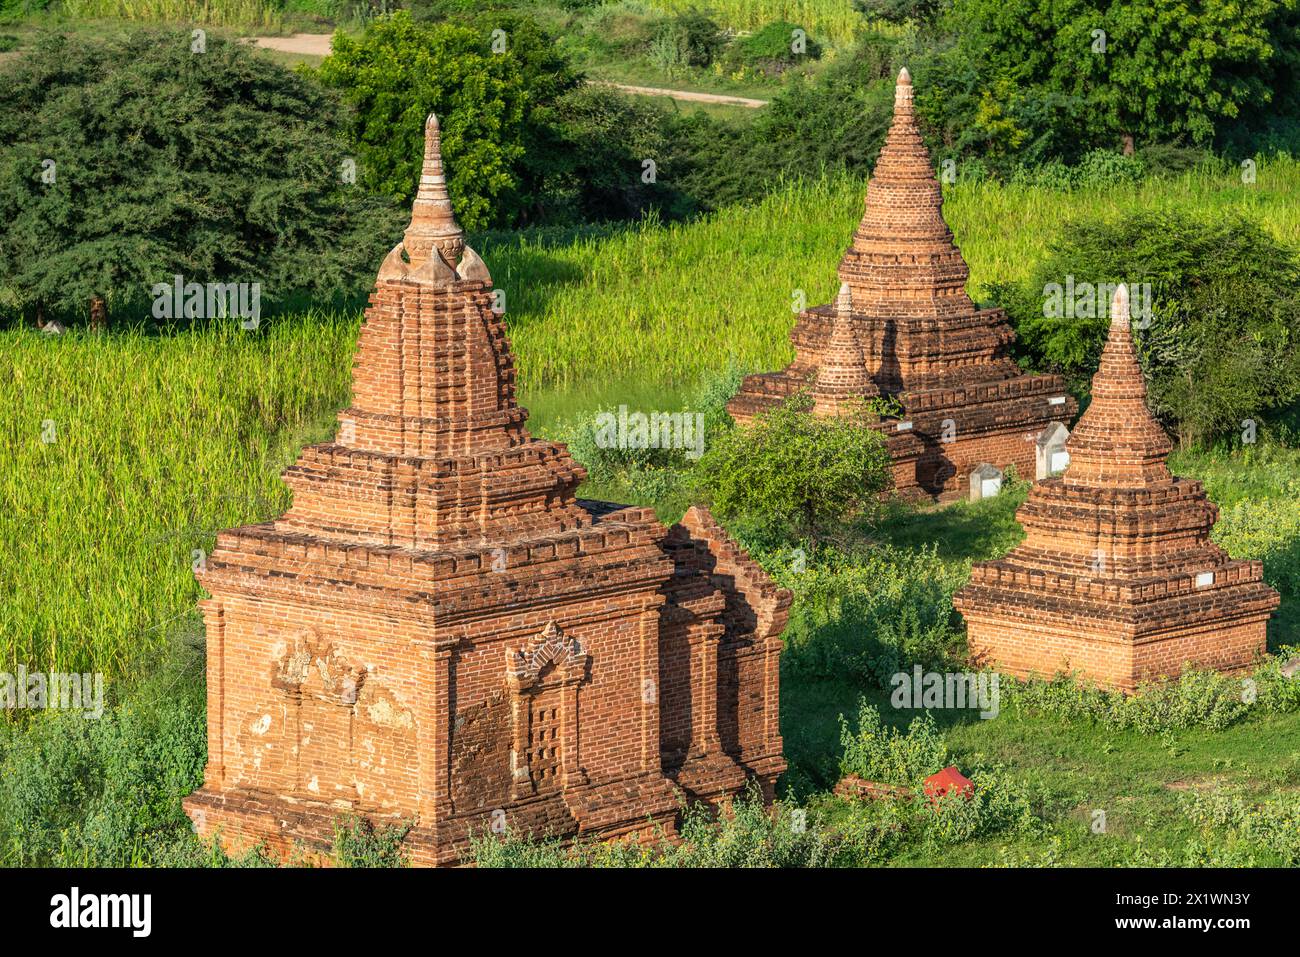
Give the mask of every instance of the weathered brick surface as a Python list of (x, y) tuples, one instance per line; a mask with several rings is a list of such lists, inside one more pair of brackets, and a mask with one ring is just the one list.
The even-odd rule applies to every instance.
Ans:
[(306, 448), (283, 477), (294, 493), (293, 507), (277, 520), (221, 533), (200, 580), (211, 596), (202, 605), (208, 632), (208, 760), (204, 786), (184, 802), (199, 831), (237, 850), (260, 840), (280, 855), (327, 853), (336, 815), (349, 810), (379, 821), (416, 820), (407, 844), (415, 864), (454, 864), (464, 852), (470, 834), (505, 825), (520, 833), (614, 837), (658, 825), (673, 834), (680, 793), (715, 802), (755, 779), (769, 796), (784, 767), (778, 724), (780, 638), (790, 601), (700, 508), (666, 530), (650, 511), (576, 499), (585, 472), (562, 445), (532, 438), (515, 398), (512, 356), (485, 264), (464, 242), (447, 197), (435, 121), (430, 118), (423, 174), (409, 230), (381, 267), (357, 349), (352, 406), (342, 412), (336, 441)]
[(1146, 389), (1132, 344), (1125, 289), (1116, 294), (1108, 340), (1092, 388), (1093, 400), (1067, 443), (1071, 461), (1063, 475), (1037, 483), (1016, 516), (1027, 531), (1024, 542), (1002, 559), (975, 565), (968, 585), (955, 596), (954, 604), (967, 620), (969, 645), (976, 658), (1022, 677), (1072, 671), (1104, 685), (1131, 691), (1143, 680), (1179, 674), (1188, 663), (1232, 672), (1248, 667), (1266, 648), (1266, 621), (1280, 602), (1277, 593), (1263, 583), (1261, 562), (1233, 561), (1209, 537), (1218, 513), (1199, 482), (1172, 477), (1165, 463), (1171, 444), (1146, 407)]
[(1052, 421), (1068, 423), (1078, 411), (1060, 376), (1023, 376), (1007, 351), (1015, 337), (1002, 310), (978, 310), (965, 291), (968, 269), (942, 216), (942, 193), (915, 122), (910, 78), (904, 70), (899, 77), (893, 123), (868, 187), (863, 217), (838, 268), (842, 285), (836, 303), (804, 310), (791, 333), (796, 359), (783, 371), (749, 376), (727, 408), (741, 424), (800, 390), (812, 392), (815, 414), (838, 414), (847, 398), (889, 396), (898, 400), (903, 410), (899, 419), (879, 422), (894, 462), (894, 486), (905, 495), (952, 497), (961, 495), (971, 470), (984, 461), (1004, 469), (1013, 463), (1022, 477), (1034, 477), (1034, 441)]

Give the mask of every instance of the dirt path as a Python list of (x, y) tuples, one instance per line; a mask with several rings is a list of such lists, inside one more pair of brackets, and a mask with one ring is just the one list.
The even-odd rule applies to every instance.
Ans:
[(768, 101), (727, 95), (628, 85), (613, 83), (607, 84), (625, 92), (642, 95), (665, 96), (682, 101), (739, 106), (750, 108), (758, 108), (767, 105)]
[[(604, 84), (632, 94), (670, 97), (680, 101), (739, 106), (749, 108), (758, 108), (766, 105), (768, 101), (727, 95), (610, 83)], [(331, 34), (303, 34), (282, 37), (264, 37), (250, 38), (249, 42), (260, 47), (298, 55), (325, 56), (330, 53)]]

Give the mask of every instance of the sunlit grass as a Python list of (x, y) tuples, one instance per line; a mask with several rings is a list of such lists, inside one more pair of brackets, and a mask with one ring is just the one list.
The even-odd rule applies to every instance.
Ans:
[[(744, 31), (754, 31), (774, 21), (783, 20), (803, 26), (815, 39), (829, 41), (837, 45), (846, 45), (869, 23), (866, 17), (854, 8), (852, 0), (711, 0), (707, 3), (699, 3), (692, 0), (647, 0), (650, 7), (668, 12), (684, 11), (693, 8), (704, 9), (723, 27)], [(873, 29), (890, 29), (890, 24), (872, 23)]]
[(282, 17), (279, 5), (263, 0), (62, 0), (61, 11), (70, 18), (84, 20), (114, 18), (142, 22), (193, 23), (220, 27), (277, 29), (280, 25)]
[(0, 334), (0, 650), (0, 670), (103, 670), (116, 673), (129, 666), (135, 652), (158, 645), (171, 621), (190, 611), (201, 594), (192, 574), (193, 549), (209, 549), (217, 530), (277, 515), (289, 502), (277, 472), (296, 454), (304, 426), (346, 403), (356, 323), (351, 319), (311, 314), (270, 325), (265, 335), (244, 334), (235, 323), (161, 338), (123, 332), (102, 337), (74, 333), (54, 339), (21, 329)]

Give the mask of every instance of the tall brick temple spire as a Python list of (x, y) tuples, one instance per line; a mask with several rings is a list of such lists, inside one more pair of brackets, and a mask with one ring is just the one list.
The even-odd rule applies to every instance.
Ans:
[(1172, 447), (1170, 441), (1149, 411), (1146, 402), (1147, 390), (1132, 342), (1127, 286), (1120, 284), (1112, 299), (1110, 329), (1093, 384), (1091, 405), (1076, 425), (1069, 443), (1071, 463), (1066, 473), (1071, 484), (1101, 487), (1124, 486), (1142, 486), (1170, 479), (1165, 460)]
[(437, 119), (428, 117), (424, 160), (410, 225), (380, 266), (356, 350), (351, 405), (340, 413), (336, 441), (306, 447), (282, 477), (293, 493), (293, 507), (276, 519), (222, 532), (198, 579), (211, 596), (201, 604), (207, 629), (208, 757), (203, 787), (184, 801), (197, 829), (238, 850), (260, 841), (275, 853), (327, 854), (338, 814), (355, 812), (379, 822), (415, 821), (407, 852), (416, 864), (456, 864), (475, 835), (509, 827), (517, 833), (618, 837), (654, 826), (674, 831), (680, 795), (714, 803), (755, 781), (770, 799), (784, 766), (778, 719), (780, 638), (791, 601), (702, 508), (693, 508), (670, 530), (650, 510), (576, 498), (585, 471), (563, 445), (532, 437), (515, 396), (514, 360), (486, 264), (465, 242), (448, 194)]
[(1218, 513), (1198, 481), (1173, 478), (1164, 462), (1171, 445), (1145, 405), (1146, 389), (1130, 335), (1127, 288), (1120, 286), (1112, 300), (1110, 332), (1092, 388), (1093, 401), (1069, 441), (1070, 462), (1063, 475), (1037, 483), (1016, 515), (1026, 532), (1025, 540), (1004, 558), (974, 565), (969, 583), (953, 601), (967, 621), (969, 647), (977, 659), (1019, 676), (1073, 672), (1086, 679), (1127, 691), (1145, 680), (1178, 674), (1189, 664), (1231, 671), (1247, 668), (1266, 649), (1266, 624), (1280, 597), (1262, 581), (1262, 563), (1233, 560), (1209, 538)]
[[(853, 337), (862, 356), (852, 393), (896, 397), (904, 413), (879, 427), (888, 434), (896, 488), (907, 495), (948, 497), (960, 493), (971, 471), (985, 463), (1003, 467), (1015, 465), (1024, 476), (1035, 474), (1034, 440), (1052, 423), (1069, 421), (1077, 407), (1059, 376), (1024, 376), (1007, 352), (1014, 336), (1001, 309), (977, 309), (965, 289), (969, 271), (942, 213), (943, 195), (915, 117), (913, 81), (905, 68), (898, 73), (893, 120), (867, 188), (862, 217), (839, 264), (838, 277), (851, 291)], [(828, 378), (845, 383), (844, 349), (831, 343), (838, 327), (834, 307), (819, 306), (803, 311), (791, 333), (795, 360), (781, 372), (749, 376), (727, 408), (742, 425), (801, 389), (815, 393), (815, 414), (833, 414), (848, 391), (833, 395), (821, 385), (821, 369), (828, 364), (836, 367)]]

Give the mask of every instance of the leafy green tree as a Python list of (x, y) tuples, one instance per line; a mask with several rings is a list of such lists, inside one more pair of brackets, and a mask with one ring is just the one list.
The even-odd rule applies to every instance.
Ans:
[(309, 81), (240, 45), (209, 36), (201, 52), (190, 32), (133, 32), (106, 41), (49, 35), (0, 76), (0, 288), (21, 311), (83, 316), (92, 300), (103, 299), (109, 308), (147, 302), (153, 286), (181, 274), (187, 281), (260, 283), (263, 303), (303, 292), (315, 295), (358, 291), (400, 228), (398, 211), (349, 185), (338, 103)]
[[(983, 108), (1014, 124), (1024, 107), (1017, 99), (1065, 98), (1071, 115), (1086, 120), (1098, 146), (1109, 136), (1111, 145), (1184, 138), (1205, 144), (1246, 108), (1262, 109), (1270, 103), (1277, 80), (1277, 52), (1295, 37), (1297, 0), (1262, 0), (1244, 6), (1232, 0), (1203, 0), (1173, 5), (1157, 0), (955, 0), (943, 28), (956, 38), (956, 59), (977, 76)], [(945, 89), (921, 89), (932, 105), (946, 95)], [(1038, 132), (1022, 124), (1018, 134), (1026, 140)], [(984, 93), (994, 99), (983, 104)]]
[[(1141, 284), (1150, 284), (1151, 297), (1134, 321), (1136, 343), (1148, 380), (1150, 405), (1187, 445), (1239, 430), (1243, 420), (1283, 408), (1300, 396), (1300, 259), (1294, 249), (1239, 215), (1196, 216), (1175, 210), (1133, 212), (1111, 220), (1067, 224), (1049, 246), (1048, 253), (1023, 282), (994, 289), (1016, 326), (1024, 359), (1033, 365), (1054, 367), (1081, 380), (1095, 372), (1110, 320), (1097, 308), (1096, 285), (1123, 282), (1139, 285), (1134, 302), (1142, 302)], [(1061, 309), (1052, 304), (1062, 289)], [(1075, 294), (1065, 294), (1067, 278)]]
[[(699, 139), (710, 137), (715, 126), (697, 115), (679, 116), (661, 104), (629, 96), (604, 86), (588, 86), (568, 92), (557, 107), (551, 134), (556, 142), (548, 152), (550, 161), (537, 180), (534, 219), (554, 223), (634, 219), (653, 209), (671, 218), (682, 217), (696, 208), (689, 194)], [(646, 159), (654, 162), (654, 176), (647, 176)]]
[(855, 413), (838, 417), (821, 417), (811, 414), (811, 398), (802, 393), (757, 418), (751, 426), (724, 432), (715, 439), (696, 467), (720, 515), (724, 517), (769, 517), (790, 523), (813, 537), (823, 535), (831, 526), (855, 516), (872, 513), (878, 505), (879, 495), (891, 485), (890, 459), (881, 434), (868, 426), (873, 417), (864, 404)]
[(509, 33), (497, 39), (505, 44), (505, 52), (493, 53), (491, 32), (450, 23), (418, 24), (403, 10), (370, 24), (360, 38), (336, 33), (332, 54), (322, 62), (319, 73), (325, 85), (338, 89), (354, 110), (351, 131), (366, 186), (402, 201), (412, 198), (419, 178), (425, 117), (435, 111), (441, 121), (443, 152), (449, 171), (449, 187), (460, 223), (470, 230), (510, 223), (511, 215), (501, 202), (520, 187), (519, 163), (525, 152), (525, 124), (530, 96), (522, 62), (510, 50)]
[(522, 133), (523, 153), (516, 167), (518, 184), (499, 204), (500, 221), (523, 225), (546, 220), (551, 212), (546, 205), (552, 191), (550, 180), (575, 159), (572, 145), (565, 134), (569, 98), (583, 86), (583, 75), (572, 66), (553, 37), (533, 19), (516, 11), (481, 13), (474, 18), (472, 26), (482, 34), (490, 36), (493, 30), (501, 30), (505, 38), (507, 54), (518, 61), (527, 96)]
[(911, 22), (922, 23), (931, 21), (941, 7), (940, 0), (853, 0), (853, 7), (869, 17), (878, 18), (893, 23), (904, 23)]

